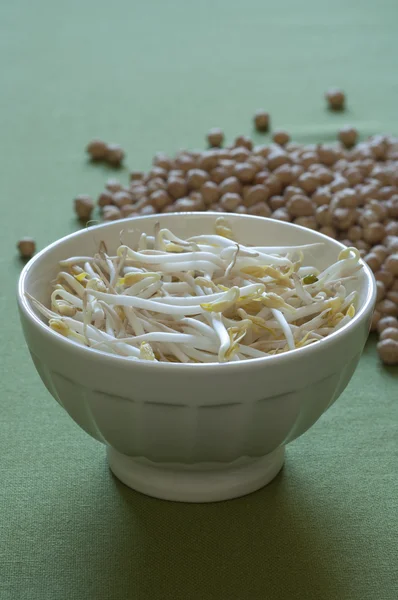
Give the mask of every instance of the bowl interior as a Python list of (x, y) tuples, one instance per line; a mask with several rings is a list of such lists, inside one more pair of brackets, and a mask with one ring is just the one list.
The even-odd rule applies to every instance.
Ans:
[[(106, 224), (85, 229), (65, 237), (49, 246), (33, 258), (26, 266), (21, 276), (19, 289), (20, 301), (30, 314), (34, 311), (24, 296), (24, 291), (28, 292), (44, 304), (48, 306), (53, 282), (59, 270), (58, 264), (61, 260), (74, 256), (93, 256), (97, 251), (101, 241), (105, 241), (109, 252), (114, 254), (121, 241), (134, 246), (142, 233), (152, 234), (155, 223), (159, 221), (162, 227), (170, 228), (176, 235), (184, 238), (194, 235), (214, 233), (215, 221), (220, 217), (220, 213), (178, 213), (136, 218)], [(299, 245), (317, 242), (323, 242), (322, 246), (306, 251), (304, 262), (321, 270), (336, 261), (339, 253), (343, 247), (340, 243), (317, 232), (287, 223), (259, 217), (229, 214), (225, 217), (231, 224), (237, 240), (247, 245), (275, 246), (284, 245)], [(372, 275), (365, 264), (356, 281), (347, 284), (348, 291), (355, 289), (359, 292), (359, 311), (372, 301)]]

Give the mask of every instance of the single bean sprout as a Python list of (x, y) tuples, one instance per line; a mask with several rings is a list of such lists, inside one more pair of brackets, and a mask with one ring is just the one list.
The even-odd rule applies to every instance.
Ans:
[(303, 264), (306, 253), (316, 249), (323, 244), (310, 244), (299, 246), (248, 247), (235, 240), (231, 226), (223, 217), (216, 221), (214, 235), (198, 235), (184, 240), (156, 224), (153, 236), (142, 234), (136, 249), (122, 243), (114, 256), (108, 254), (105, 244), (101, 244), (99, 251), (94, 257), (77, 256), (62, 260), (48, 308), (29, 295), (31, 302), (46, 319), (52, 330), (78, 344), (138, 361), (201, 363), (239, 361), (279, 354), (318, 342), (342, 327), (355, 316), (357, 292), (347, 292), (346, 283), (354, 280), (361, 266), (359, 252), (353, 247), (340, 252), (337, 261), (321, 272), (311, 265)]

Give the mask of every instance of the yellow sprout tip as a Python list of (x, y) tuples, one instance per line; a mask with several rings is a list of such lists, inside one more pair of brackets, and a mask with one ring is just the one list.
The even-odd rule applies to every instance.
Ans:
[(70, 331), (70, 329), (63, 321), (56, 319), (50, 319), (49, 321), (49, 325), (51, 329), (64, 336), (68, 336)]

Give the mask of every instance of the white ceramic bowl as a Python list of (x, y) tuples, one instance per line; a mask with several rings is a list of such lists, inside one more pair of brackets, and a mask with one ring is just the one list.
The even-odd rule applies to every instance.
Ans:
[[(20, 278), (18, 293), (19, 309), (25, 337), (35, 365), (46, 387), (58, 402), (87, 433), (107, 446), (109, 463), (114, 474), (130, 487), (153, 496), (171, 500), (201, 502), (222, 500), (250, 493), (271, 481), (283, 466), (285, 445), (305, 432), (339, 396), (348, 383), (355, 369), (367, 338), (375, 299), (375, 283), (371, 272), (365, 264), (354, 287), (359, 291), (359, 307), (356, 315), (349, 324), (319, 343), (276, 356), (224, 364), (179, 364), (136, 362), (80, 346), (50, 330), (25, 297), (26, 291), (47, 305), (52, 281), (56, 275), (59, 261), (73, 255), (94, 255), (102, 238), (112, 252), (118, 245), (121, 229), (135, 230), (129, 238), (133, 244), (140, 232), (152, 232), (156, 220), (182, 237), (214, 231), (214, 222), (219, 213), (180, 213), (134, 219), (110, 223), (77, 232), (54, 243), (36, 255), (25, 267)], [(321, 269), (335, 260), (343, 245), (316, 232), (293, 225), (264, 218), (239, 215), (228, 215), (238, 240), (253, 245), (293, 245), (323, 241), (325, 246), (313, 255), (313, 265)]]

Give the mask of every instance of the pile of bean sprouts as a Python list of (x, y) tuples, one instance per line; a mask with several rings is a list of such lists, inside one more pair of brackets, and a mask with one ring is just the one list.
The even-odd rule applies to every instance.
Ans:
[(32, 303), (48, 321), (51, 329), (81, 345), (136, 360), (187, 363), (202, 363), (238, 361), (278, 354), (315, 343), (341, 328), (354, 317), (358, 292), (347, 293), (346, 283), (355, 279), (361, 264), (358, 250), (350, 247), (341, 251), (336, 261), (320, 273), (315, 267), (303, 264), (305, 255), (319, 249), (322, 243), (290, 247), (247, 246), (235, 241), (230, 225), (223, 217), (215, 221), (215, 233), (181, 239), (156, 222), (153, 235), (142, 234), (136, 249), (122, 243), (114, 256), (109, 255), (103, 241), (96, 256), (76, 256), (60, 262), (60, 268), (51, 297), (51, 310), (29, 295)]

